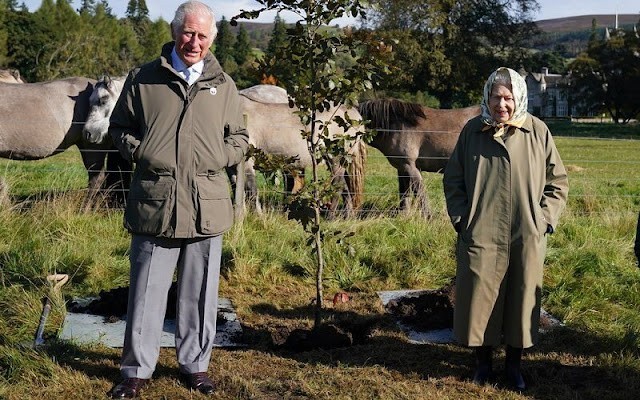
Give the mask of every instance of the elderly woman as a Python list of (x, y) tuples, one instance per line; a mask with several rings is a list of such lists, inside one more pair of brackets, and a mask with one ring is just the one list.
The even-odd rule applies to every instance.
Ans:
[(526, 387), (521, 371), (520, 362), (523, 349), (533, 346), (537, 339), (547, 235), (553, 233), (566, 202), (568, 191), (567, 175), (548, 127), (540, 120), (527, 112), (527, 91), (524, 79), (512, 69), (498, 67), (485, 83), (481, 115), (469, 121), (463, 129), (444, 173), (444, 188), (447, 207), (453, 226), (458, 233), (457, 248), (456, 306), (454, 320), (454, 333), (459, 343), (475, 348), (476, 367), (473, 382), (484, 385), (492, 376), (492, 355), (494, 347), (506, 343), (506, 377), (512, 389), (522, 391)]

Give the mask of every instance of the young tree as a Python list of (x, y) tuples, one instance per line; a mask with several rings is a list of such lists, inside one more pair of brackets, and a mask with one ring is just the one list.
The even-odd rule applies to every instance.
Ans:
[[(318, 173), (318, 164), (321, 160), (333, 157), (346, 156), (354, 137), (333, 137), (329, 136), (329, 125), (335, 123), (346, 129), (361, 122), (350, 119), (347, 115), (335, 115), (332, 120), (324, 123), (319, 119), (319, 113), (335, 105), (344, 104), (352, 107), (358, 99), (358, 94), (373, 87), (376, 73), (383, 69), (384, 54), (378, 51), (380, 47), (371, 46), (367, 48), (349, 31), (326, 29), (333, 20), (348, 13), (353, 16), (365, 15), (365, 2), (356, 0), (333, 0), (329, 1), (309, 0), (257, 0), (265, 7), (256, 11), (243, 11), (240, 15), (233, 17), (232, 21), (241, 18), (256, 18), (264, 10), (291, 11), (301, 18), (287, 33), (287, 46), (283, 49), (282, 56), (290, 65), (291, 78), (282, 82), (290, 96), (290, 105), (298, 107), (296, 112), (305, 128), (300, 133), (306, 141), (312, 161), (312, 181), (293, 197), (298, 212), (290, 212), (290, 217), (298, 220), (309, 235), (309, 240), (316, 263), (316, 292), (314, 328), (318, 328), (322, 322), (324, 257), (323, 244), (328, 235), (341, 233), (328, 231), (320, 217), (325, 199), (336, 193), (329, 178), (321, 179)], [(342, 54), (348, 54), (356, 59), (353, 65), (343, 70), (337, 69), (336, 58)]]

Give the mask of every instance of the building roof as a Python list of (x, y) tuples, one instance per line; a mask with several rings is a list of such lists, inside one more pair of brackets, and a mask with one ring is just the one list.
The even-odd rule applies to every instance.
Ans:
[(568, 85), (569, 79), (565, 76), (558, 74), (549, 73), (547, 68), (543, 68), (542, 72), (527, 72), (522, 69), (520, 71), (521, 76), (523, 76), (526, 80), (533, 81), (541, 85), (545, 85), (548, 87), (564, 86)]

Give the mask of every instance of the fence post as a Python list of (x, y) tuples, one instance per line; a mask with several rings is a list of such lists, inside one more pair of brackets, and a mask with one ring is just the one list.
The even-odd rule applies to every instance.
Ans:
[[(245, 172), (244, 168), (245, 164), (244, 156), (241, 161), (235, 166), (236, 170), (236, 177), (234, 198), (235, 200), (235, 220), (239, 222), (243, 220), (245, 212), (245, 192), (244, 188), (245, 184)], [(245, 113), (243, 114), (245, 127), (247, 126), (248, 115)]]
[(235, 219), (238, 223), (243, 220), (245, 211), (244, 190), (244, 183), (245, 179), (244, 174), (244, 166), (245, 162), (243, 159), (240, 163), (235, 166), (236, 170), (236, 181), (234, 197), (235, 201)]

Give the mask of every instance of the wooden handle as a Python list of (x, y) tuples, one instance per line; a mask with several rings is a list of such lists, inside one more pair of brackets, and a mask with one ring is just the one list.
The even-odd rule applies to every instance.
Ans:
[(55, 283), (53, 289), (56, 290), (63, 286), (68, 280), (70, 275), (66, 274), (52, 274), (48, 276), (47, 275), (47, 280)]

